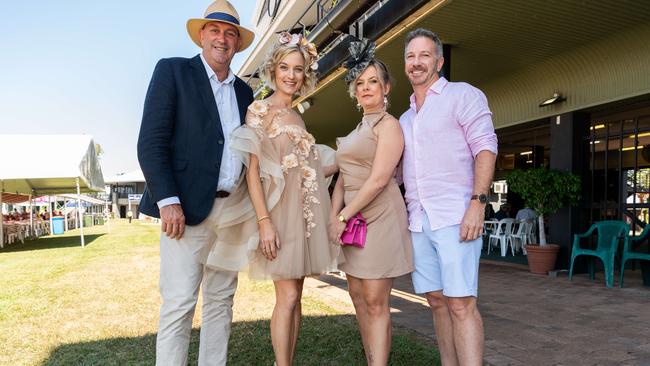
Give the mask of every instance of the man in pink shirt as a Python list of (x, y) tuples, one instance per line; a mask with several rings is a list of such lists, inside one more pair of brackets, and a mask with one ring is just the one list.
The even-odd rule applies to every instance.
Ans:
[(403, 173), (409, 217), (409, 227), (413, 238), (415, 270), (412, 275), (415, 291), (425, 295), (431, 308), (443, 365), (481, 365), (483, 354), (483, 324), (477, 305), (478, 269), (482, 243), (481, 237), (487, 196), (494, 172), (497, 150), (497, 141), (485, 95), (479, 90), (466, 83), (451, 83), (439, 75), (444, 62), (441, 41), (434, 32), (418, 28), (407, 35), (405, 53), (405, 71), (414, 91), (409, 109), (400, 118), (405, 141), (403, 160)]

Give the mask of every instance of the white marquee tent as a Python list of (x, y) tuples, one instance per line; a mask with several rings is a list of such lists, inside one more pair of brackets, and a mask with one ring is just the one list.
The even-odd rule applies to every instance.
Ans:
[[(0, 135), (0, 192), (33, 196), (56, 195), (68, 193), (76, 193), (79, 201), (81, 192), (104, 191), (104, 180), (92, 137), (87, 135)], [(85, 245), (83, 230), (83, 221), (79, 210), (82, 246)], [(2, 226), (0, 224), (0, 244), (3, 239)], [(2, 195), (0, 195), (0, 207), (2, 203)]]

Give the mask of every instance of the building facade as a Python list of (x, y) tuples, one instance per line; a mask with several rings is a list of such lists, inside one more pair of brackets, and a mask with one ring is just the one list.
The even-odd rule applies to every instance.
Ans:
[(106, 190), (109, 196), (107, 200), (111, 202), (111, 212), (114, 218), (126, 218), (128, 210), (131, 209), (134, 218), (140, 217), (139, 210), (139, 205), (145, 186), (145, 180), (141, 170), (136, 171), (119, 174), (105, 179), (107, 189)]
[[(558, 266), (567, 268), (572, 234), (585, 230), (592, 222), (607, 219), (626, 220), (638, 234), (648, 221), (650, 185), (650, 2), (574, 1), (553, 0), (544, 2), (471, 0), (303, 1), (259, 1), (254, 21), (260, 42), (239, 72), (252, 86), (257, 87), (256, 67), (278, 31), (290, 29), (306, 34), (319, 47), (320, 80), (314, 92), (299, 99), (295, 103), (307, 102), (309, 109), (303, 114), (306, 125), (320, 142), (332, 144), (336, 137), (347, 134), (360, 120), (360, 115), (347, 95), (342, 63), (348, 56), (349, 35), (373, 39), (377, 44), (377, 57), (386, 62), (396, 82), (390, 97), (390, 112), (397, 116), (407, 109), (411, 89), (404, 73), (404, 38), (409, 31), (421, 27), (437, 32), (444, 44), (445, 66), (442, 73), (448, 80), (467, 82), (483, 90), (488, 98), (499, 141), (499, 154), (494, 180), (501, 181), (511, 170), (543, 166), (580, 175), (583, 183), (582, 198), (578, 206), (561, 210), (549, 219), (549, 241), (562, 245)], [(493, 199), (502, 198), (512, 202), (514, 212), (522, 202), (516, 195), (493, 192)], [(503, 193), (503, 184), (496, 188)]]

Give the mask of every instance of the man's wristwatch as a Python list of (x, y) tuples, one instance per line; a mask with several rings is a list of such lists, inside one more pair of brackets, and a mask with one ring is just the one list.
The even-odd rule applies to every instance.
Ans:
[(488, 198), (486, 194), (480, 194), (476, 195), (472, 195), (471, 197), (471, 200), (477, 200), (481, 203), (484, 204), (488, 202)]
[(347, 223), (347, 221), (345, 217), (346, 216), (344, 216), (340, 214), (339, 213), (338, 217), (337, 217), (340, 222)]

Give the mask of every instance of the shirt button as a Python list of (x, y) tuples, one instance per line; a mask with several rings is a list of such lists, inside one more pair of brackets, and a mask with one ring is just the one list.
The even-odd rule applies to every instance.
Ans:
[(218, 139), (218, 144), (223, 145), (224, 141), (225, 140), (220, 139), (219, 141)]

